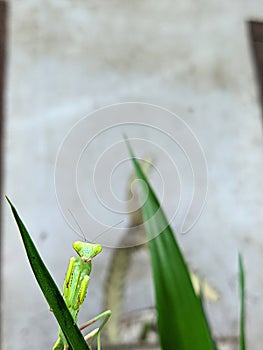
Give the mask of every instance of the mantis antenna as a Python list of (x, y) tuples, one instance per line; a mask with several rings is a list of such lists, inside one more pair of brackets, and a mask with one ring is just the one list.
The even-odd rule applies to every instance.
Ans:
[(69, 212), (77, 226), (82, 234), (82, 235), (78, 232), (76, 230), (76, 234), (77, 233), (79, 237), (83, 238), (85, 242), (87, 242), (92, 243), (88, 241), (86, 237), (84, 232), (76, 219), (74, 215), (70, 209), (68, 209)]
[(75, 232), (77, 233), (79, 237), (83, 238), (85, 242), (92, 243), (95, 241), (105, 233), (109, 231), (113, 228), (117, 227), (119, 225), (126, 220), (122, 220), (113, 225), (109, 227), (103, 231), (97, 234), (93, 241), (89, 241), (86, 237), (84, 232), (76, 219), (76, 218), (70, 209), (68, 209), (68, 210), (74, 221), (79, 229), (81, 233), (81, 235), (79, 232)]
[(116, 227), (120, 224), (126, 220), (122, 220), (113, 225), (109, 227), (100, 233), (94, 238), (93, 242), (97, 240), (100, 236), (108, 231), (112, 230), (111, 229)]

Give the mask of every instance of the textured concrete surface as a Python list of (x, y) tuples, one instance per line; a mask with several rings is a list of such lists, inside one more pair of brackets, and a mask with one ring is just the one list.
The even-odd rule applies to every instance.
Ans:
[[(71, 243), (78, 237), (67, 225), (57, 206), (53, 180), (55, 159), (61, 141), (73, 124), (88, 113), (107, 104), (129, 101), (140, 101), (160, 105), (180, 115), (196, 134), (206, 154), (209, 176), (209, 191), (206, 207), (199, 221), (188, 235), (178, 238), (191, 266), (210, 281), (222, 295), (219, 303), (206, 305), (214, 332), (219, 337), (236, 336), (238, 330), (237, 270), (237, 251), (242, 252), (247, 272), (248, 342), (251, 349), (260, 350), (262, 341), (263, 303), (263, 276), (260, 268), (263, 264), (262, 211), (262, 121), (247, 31), (246, 21), (250, 19), (263, 20), (262, 1), (192, 1), (176, 2), (169, 0), (158, 2), (146, 0), (134, 1), (107, 0), (87, 2), (83, 1), (10, 1), (6, 134), (5, 147), (5, 192), (14, 202), (27, 225), (43, 257), (56, 280), (61, 285), (69, 257), (72, 253)], [(57, 326), (30, 271), (15, 225), (6, 204), (2, 201), (4, 208), (4, 246), (2, 266), (3, 308), (3, 350), (36, 348), (50, 348), (56, 337)], [(126, 295), (126, 311), (153, 306), (153, 294), (147, 254), (139, 254), (132, 264)], [(88, 297), (87, 311), (81, 314), (82, 321), (100, 311), (102, 307), (103, 284), (111, 251), (106, 249), (104, 255), (96, 260)], [(97, 230), (92, 225), (89, 230)]]

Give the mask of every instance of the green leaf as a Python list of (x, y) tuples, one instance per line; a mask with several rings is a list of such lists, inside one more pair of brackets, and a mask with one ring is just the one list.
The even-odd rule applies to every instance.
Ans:
[(74, 321), (69, 311), (59, 290), (46, 267), (39, 254), (28, 232), (14, 207), (9, 199), (6, 197), (11, 207), (12, 212), (19, 229), (25, 248), (28, 258), (34, 274), (41, 289), (63, 332), (68, 342), (73, 350), (85, 350), (89, 349), (80, 331)]
[(245, 276), (243, 262), (242, 257), (239, 253), (239, 259), (238, 257), (239, 263), (239, 286), (240, 306), (240, 347), (239, 345), (240, 350), (245, 350), (246, 348), (245, 326)]
[(142, 207), (143, 217), (148, 240), (148, 247), (150, 252), (152, 271), (154, 283), (159, 335), (160, 339), (160, 343), (163, 350), (169, 350), (173, 349), (180, 350), (215, 350), (214, 344), (199, 297), (195, 293), (191, 281), (188, 269), (174, 235), (156, 196), (133, 153), (126, 137), (127, 144), (138, 179), (144, 182), (143, 190), (146, 190), (147, 198)]

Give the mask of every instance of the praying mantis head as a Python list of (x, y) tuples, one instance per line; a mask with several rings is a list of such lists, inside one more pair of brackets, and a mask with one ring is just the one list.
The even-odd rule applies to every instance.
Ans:
[(102, 249), (101, 245), (97, 244), (88, 243), (79, 241), (77, 241), (73, 243), (73, 247), (79, 256), (85, 261), (89, 261), (102, 251)]

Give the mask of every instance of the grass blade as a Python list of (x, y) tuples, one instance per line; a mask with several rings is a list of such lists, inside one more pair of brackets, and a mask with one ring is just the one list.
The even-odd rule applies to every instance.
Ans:
[(126, 138), (127, 144), (138, 179), (143, 181), (146, 186), (147, 192), (147, 198), (142, 207), (143, 217), (148, 240), (155, 291), (155, 297), (158, 321), (158, 328), (162, 350), (169, 350), (173, 349), (182, 350), (187, 350), (191, 349), (200, 350), (215, 350), (213, 341), (204, 313), (201, 303), (198, 297), (195, 293), (191, 282), (189, 272), (173, 233), (161, 208), (157, 198), (134, 155)]
[(20, 232), (25, 248), (31, 267), (39, 285), (63, 332), (68, 342), (73, 350), (85, 350), (89, 349), (82, 335), (74, 321), (69, 311), (59, 290), (46, 267), (39, 254), (27, 230), (10, 200), (6, 197), (9, 204), (10, 204), (12, 212)]
[(245, 328), (245, 276), (243, 262), (242, 257), (239, 253), (239, 259), (238, 257), (239, 263), (239, 286), (240, 306), (240, 350), (245, 350), (246, 348)]

